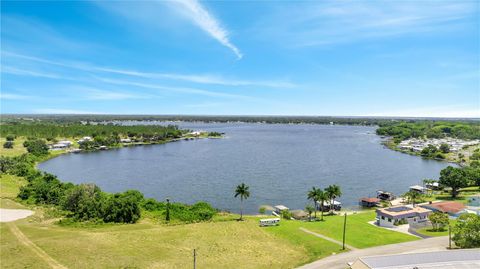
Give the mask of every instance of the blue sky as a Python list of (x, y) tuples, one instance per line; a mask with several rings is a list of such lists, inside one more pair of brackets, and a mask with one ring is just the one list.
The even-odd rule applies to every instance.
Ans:
[(89, 113), (142, 114), (283, 115), (384, 116), (480, 117), (480, 1), (244, 1), (151, 1), (1, 1), (1, 113)]

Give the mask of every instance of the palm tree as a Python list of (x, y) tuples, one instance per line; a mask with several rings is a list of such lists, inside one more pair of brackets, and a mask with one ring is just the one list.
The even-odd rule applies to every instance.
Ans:
[(331, 214), (333, 214), (334, 204), (333, 205), (335, 198), (336, 198), (341, 196), (342, 194), (340, 187), (338, 185), (332, 184), (334, 185), (329, 185), (325, 190), (326, 194), (327, 192), (327, 196), (330, 200), (330, 206)]
[(316, 220), (316, 213), (317, 209), (316, 202), (318, 201), (317, 199), (318, 189), (314, 187), (312, 187), (312, 188), (307, 194), (307, 199), (312, 201), (314, 205), (314, 216)]
[(321, 221), (323, 221), (324, 209), (324, 204), (327, 199), (328, 201), (328, 197), (326, 192), (321, 189), (317, 189), (317, 193), (316, 198), (317, 202), (320, 204), (321, 216)]
[(244, 198), (245, 200), (250, 196), (249, 187), (249, 186), (244, 183), (242, 183), (236, 187), (235, 193), (234, 197), (237, 198), (236, 197), (240, 196), (241, 202), (241, 213), (240, 220), (244, 219), (243, 218), (243, 202)]
[(418, 199), (421, 198), (421, 194), (419, 192), (410, 190), (402, 196), (407, 199), (407, 202), (411, 202), (413, 207), (415, 207), (415, 204)]

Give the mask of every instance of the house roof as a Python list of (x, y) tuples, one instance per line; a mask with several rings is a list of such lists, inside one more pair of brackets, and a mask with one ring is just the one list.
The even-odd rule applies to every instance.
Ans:
[(283, 205), (277, 205), (273, 208), (280, 210), (289, 210), (289, 208)]
[(358, 259), (362, 262), (369, 268), (375, 269), (392, 268), (401, 269), (422, 268), (435, 268), (450, 269), (456, 268), (460, 269), (467, 268), (480, 268), (480, 251), (477, 249), (472, 249), (470, 250), (454, 250), (418, 253), (414, 253), (393, 255), (379, 256), (363, 257)]
[(465, 209), (465, 205), (461, 203), (453, 201), (446, 201), (442, 202), (438, 202), (430, 204), (424, 205), (424, 207), (428, 208), (432, 208), (445, 213), (456, 213), (461, 211)]
[(381, 213), (383, 215), (393, 217), (408, 215), (412, 214), (413, 215), (425, 213), (429, 213), (432, 211), (431, 210), (421, 207), (414, 207), (414, 208), (406, 206), (395, 206), (397, 207), (392, 207), (377, 209), (377, 213)]
[(370, 203), (376, 203), (380, 202), (380, 199), (379, 198), (367, 197), (363, 197), (365, 198), (361, 198), (360, 201)]

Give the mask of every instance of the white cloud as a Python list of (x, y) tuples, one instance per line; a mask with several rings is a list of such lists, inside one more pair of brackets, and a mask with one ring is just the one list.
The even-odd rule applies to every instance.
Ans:
[(243, 56), (240, 51), (229, 39), (229, 33), (211, 13), (197, 0), (177, 0), (176, 2), (181, 5), (183, 9), (181, 13), (189, 19), (204, 31), (208, 33), (210, 36), (218, 41), (223, 45), (228, 48), (232, 50), (239, 60)]
[(0, 99), (7, 100), (21, 100), (33, 98), (33, 96), (23, 95), (16, 94), (4, 93), (0, 93)]
[[(19, 54), (2, 50), (2, 56), (11, 57), (53, 65), (95, 73), (102, 72), (109, 73), (132, 76), (150, 79), (166, 79), (184, 81), (202, 84), (208, 84), (232, 86), (256, 86), (276, 88), (290, 88), (295, 87), (298, 85), (287, 80), (247, 80), (227, 78), (219, 75), (203, 74), (184, 74), (168, 73), (146, 72), (109, 67), (96, 66), (88, 63), (55, 61), (42, 58)], [(61, 76), (57, 74), (46, 74), (46, 73), (29, 70), (22, 70), (18, 69), (14, 70), (3, 70), (1, 71), (6, 73), (16, 71), (16, 74), (21, 75), (34, 75), (54, 78), (55, 76), (64, 79), (72, 79), (70, 78)]]
[(22, 68), (17, 68), (8, 66), (4, 66), (1, 68), (1, 72), (10, 74), (26, 76), (41, 77), (56, 79), (61, 79), (62, 77), (58, 75), (50, 73), (29, 70)]
[(77, 92), (82, 92), (80, 93), (85, 94), (86, 98), (92, 100), (114, 100), (135, 99), (139, 99), (152, 98), (155, 96), (148, 95), (136, 94), (124, 92), (110, 91), (96, 89), (92, 88), (82, 87), (77, 87), (73, 89), (73, 90)]
[(331, 1), (305, 2), (282, 5), (255, 25), (253, 30), (260, 38), (269, 39), (276, 39), (285, 44), (296, 46), (322, 46), (343, 43), (350, 43), (368, 39), (389, 38), (403, 35), (449, 31), (470, 27), (475, 29), (473, 24), (467, 25), (465, 19), (474, 15), (477, 9), (475, 1), (426, 1)]

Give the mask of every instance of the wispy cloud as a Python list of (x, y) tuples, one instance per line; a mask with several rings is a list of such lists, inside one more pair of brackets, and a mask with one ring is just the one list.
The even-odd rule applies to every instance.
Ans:
[(219, 97), (239, 99), (253, 99), (255, 98), (243, 95), (232, 94), (228, 93), (211, 91), (207, 90), (185, 87), (177, 87), (165, 86), (154, 84), (138, 82), (124, 80), (114, 79), (109, 79), (97, 77), (96, 78), (104, 82), (113, 84), (131, 86), (143, 88), (151, 89), (181, 93), (200, 95), (212, 97)]
[(29, 99), (33, 98), (33, 96), (25, 95), (14, 94), (8, 93), (0, 93), (0, 99), (5, 100), (20, 100)]
[(21, 68), (12, 67), (8, 66), (4, 66), (1, 68), (1, 72), (10, 74), (26, 76), (40, 77), (56, 79), (61, 79), (62, 77), (58, 75), (55, 74), (38, 71), (34, 71)]
[[(208, 84), (232, 86), (258, 86), (276, 88), (289, 88), (296, 87), (296, 84), (286, 80), (246, 80), (230, 78), (226, 78), (218, 75), (204, 74), (182, 74), (168, 73), (148, 72), (110, 67), (105, 67), (93, 65), (88, 63), (56, 61), (27, 55), (19, 54), (7, 51), (2, 51), (2, 55), (9, 57), (13, 57), (36, 62), (53, 65), (95, 73), (101, 72), (124, 75), (150, 79), (164, 79), (184, 81), (202, 84)], [(10, 69), (2, 70), (2, 72), (9, 73), (14, 73), (20, 75), (33, 75), (55, 78), (55, 76), (60, 77), (58, 74), (48, 74), (41, 72), (10, 67)], [(61, 75), (61, 78), (65, 79), (67, 78)]]
[(93, 88), (83, 87), (74, 87), (73, 89), (69, 89), (78, 92), (85, 96), (86, 99), (93, 100), (117, 100), (134, 99), (138, 99), (153, 98), (157, 96), (140, 94), (124, 92), (113, 91), (101, 90)]
[(243, 56), (239, 49), (230, 41), (228, 32), (214, 16), (197, 0), (178, 0), (176, 1), (181, 7), (180, 13), (190, 20), (200, 28), (227, 48), (231, 49), (238, 59), (241, 59)]
[(403, 35), (453, 30), (463, 25), (465, 19), (474, 15), (478, 7), (475, 1), (427, 1), (336, 1), (308, 2), (292, 5), (284, 5), (271, 15), (265, 17), (259, 24), (255, 25), (256, 32), (262, 38), (276, 38), (287, 44), (298, 46), (315, 46), (354, 42), (369, 39), (394, 37)]

